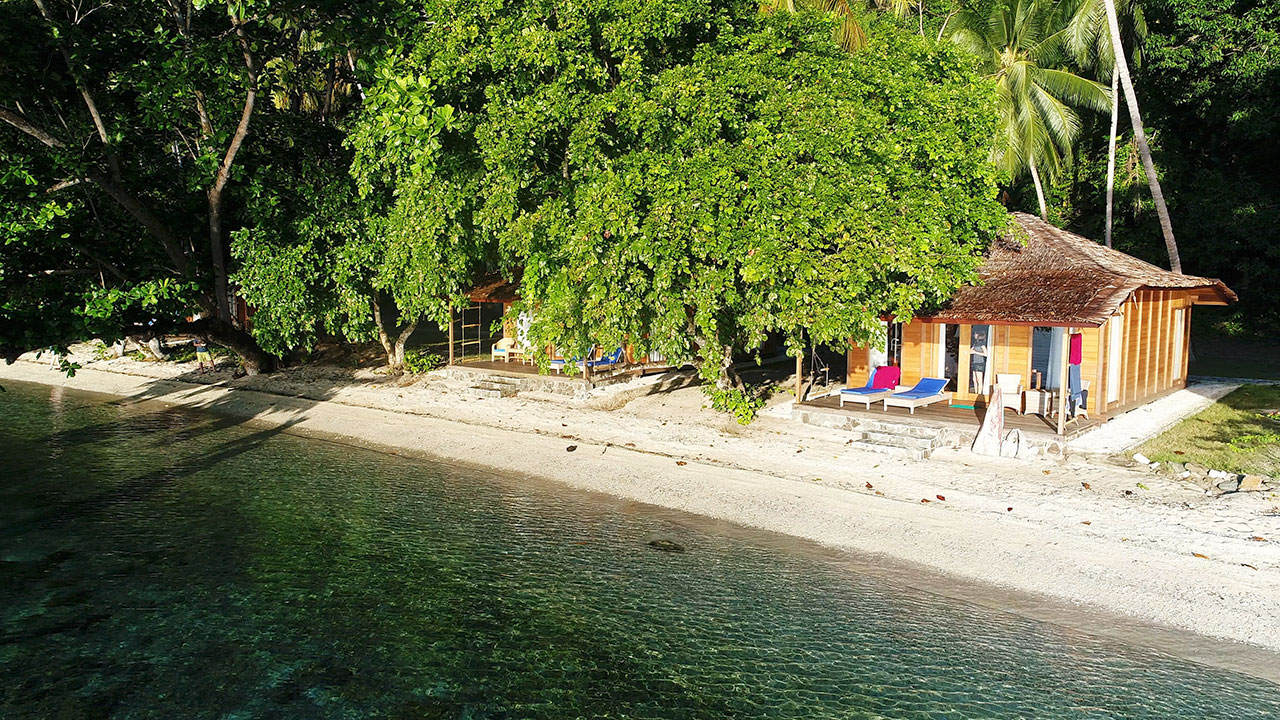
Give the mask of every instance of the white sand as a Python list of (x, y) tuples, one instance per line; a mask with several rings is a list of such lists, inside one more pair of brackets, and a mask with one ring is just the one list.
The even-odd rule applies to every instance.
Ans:
[[(1187, 484), (1147, 472), (1076, 458), (1052, 462), (981, 458), (964, 451), (939, 451), (930, 461), (914, 462), (848, 449), (848, 435), (767, 416), (745, 428), (703, 407), (704, 398), (696, 388), (647, 395), (615, 389), (583, 402), (545, 395), (478, 401), (461, 396), (459, 384), (434, 377), (404, 385), (366, 372), (304, 368), (271, 376), (203, 385), (151, 378), (190, 373), (190, 367), (117, 360), (88, 366), (70, 380), (34, 361), (0, 368), (0, 378), (58, 385), (223, 412), (271, 425), (290, 424), (290, 432), (313, 432), (427, 453), (448, 461), (483, 465), (507, 473), (531, 474), (571, 485), (816, 541), (831, 547), (920, 566), (958, 578), (957, 587), (977, 580), (1031, 596), (1082, 605), (1099, 632), (1108, 632), (1110, 613), (1278, 651), (1280, 643), (1280, 495), (1254, 493), (1209, 497)], [(1268, 651), (1263, 662), (1240, 646), (1257, 675), (1280, 681), (1280, 665)], [(1220, 647), (1204, 654), (1231, 655)]]

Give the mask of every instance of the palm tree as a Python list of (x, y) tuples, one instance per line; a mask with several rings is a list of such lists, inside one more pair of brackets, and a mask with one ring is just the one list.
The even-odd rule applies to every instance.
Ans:
[(1057, 66), (1062, 59), (1067, 25), (1062, 4), (1053, 0), (997, 0), (984, 12), (970, 9), (960, 12), (952, 21), (951, 40), (980, 59), (997, 82), (999, 106), (999, 128), (992, 158), (1012, 182), (1025, 170), (1031, 173), (1042, 218), (1048, 218), (1042, 179), (1054, 180), (1071, 160), (1080, 122), (1075, 106), (1105, 111), (1110, 103), (1110, 95), (1106, 87)]
[(852, 52), (862, 49), (866, 43), (866, 35), (847, 0), (762, 0), (761, 11), (768, 13), (781, 12), (796, 13), (798, 4), (802, 8), (830, 14), (839, 20), (835, 30), (835, 39), (840, 46), (847, 51)]
[(1103, 0), (1105, 8), (1114, 56), (1120, 84), (1123, 88), (1134, 135), (1148, 180), (1151, 192), (1166, 244), (1172, 272), (1182, 273), (1180, 258), (1168, 211), (1143, 126), (1135, 92), (1125, 56), (1116, 7), (1114, 0)]
[[(1119, 96), (1119, 71), (1109, 29), (1109, 25), (1103, 0), (1081, 0), (1070, 22), (1067, 44), (1077, 61), (1085, 67), (1094, 67), (1102, 74), (1110, 74), (1111, 80), (1110, 132), (1108, 138), (1108, 155), (1106, 193), (1105, 246), (1112, 247), (1114, 192)], [(1137, 0), (1120, 0), (1115, 9), (1123, 16), (1130, 35), (1139, 43), (1146, 37), (1147, 29), (1144, 16)], [(1138, 51), (1134, 49), (1135, 62), (1139, 59)]]

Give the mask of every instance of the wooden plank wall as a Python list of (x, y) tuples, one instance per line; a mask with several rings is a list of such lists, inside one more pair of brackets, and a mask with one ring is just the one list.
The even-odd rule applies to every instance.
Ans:
[(870, 376), (870, 350), (852, 343), (847, 355), (847, 387), (858, 387), (865, 386)]
[(925, 367), (926, 355), (929, 351), (925, 332), (927, 325), (923, 323), (911, 322), (903, 325), (901, 359), (902, 375), (901, 384), (913, 384), (921, 378)]
[[(1121, 352), (1120, 389), (1117, 401), (1106, 405), (1106, 412), (1130, 408), (1162, 393), (1185, 386), (1186, 368), (1188, 358), (1190, 315), (1192, 300), (1189, 292), (1180, 290), (1138, 290), (1121, 307), (1122, 319), (1112, 319), (1123, 323), (1123, 348)], [(1184, 309), (1182, 350), (1179, 357), (1174, 357), (1175, 318), (1177, 309)], [(1099, 395), (1100, 401), (1105, 401), (1105, 390)]]
[(1101, 359), (1101, 348), (1099, 340), (1099, 330), (1095, 328), (1076, 328), (1072, 331), (1082, 335), (1082, 351), (1081, 374), (1082, 380), (1088, 382), (1090, 387), (1089, 398), (1089, 409), (1094, 412), (1099, 407), (1097, 399), (1101, 384), (1095, 379), (1100, 375)]
[[(1108, 326), (1074, 329), (1083, 334), (1082, 378), (1090, 380), (1090, 410), (1098, 414), (1106, 414), (1132, 407), (1167, 391), (1185, 386), (1190, 336), (1191, 292), (1176, 290), (1138, 290), (1124, 303), (1119, 314), (1110, 322), (1121, 322), (1123, 327), (1118, 395), (1116, 402), (1107, 403)], [(913, 385), (921, 378), (935, 376), (943, 348), (939, 342), (939, 326), (933, 323), (913, 322), (903, 325), (901, 359), (903, 385)], [(993, 373), (1016, 373), (1022, 377), (1024, 387), (1030, 387), (1032, 326), (996, 326), (992, 328), (989, 360)], [(869, 354), (866, 348), (853, 346), (848, 354), (848, 381), (850, 386), (864, 385), (869, 377)], [(1175, 322), (1177, 309), (1184, 309), (1182, 353), (1180, 357), (1174, 357)], [(967, 374), (961, 372), (961, 386), (967, 391)], [(962, 342), (962, 357), (969, 345)], [(967, 333), (962, 333), (962, 341), (967, 340)]]

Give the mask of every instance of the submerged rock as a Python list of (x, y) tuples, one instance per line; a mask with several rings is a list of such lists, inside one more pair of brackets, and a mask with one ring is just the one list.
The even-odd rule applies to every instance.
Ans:
[(664, 539), (657, 539), (648, 542), (648, 546), (664, 552), (675, 553), (685, 553), (685, 547), (673, 541)]

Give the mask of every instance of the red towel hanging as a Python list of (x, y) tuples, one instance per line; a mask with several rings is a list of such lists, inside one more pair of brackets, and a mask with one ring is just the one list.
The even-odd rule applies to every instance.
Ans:
[(1080, 365), (1082, 361), (1083, 347), (1082, 349), (1083, 339), (1082, 333), (1072, 333), (1070, 337), (1069, 364), (1074, 365)]

